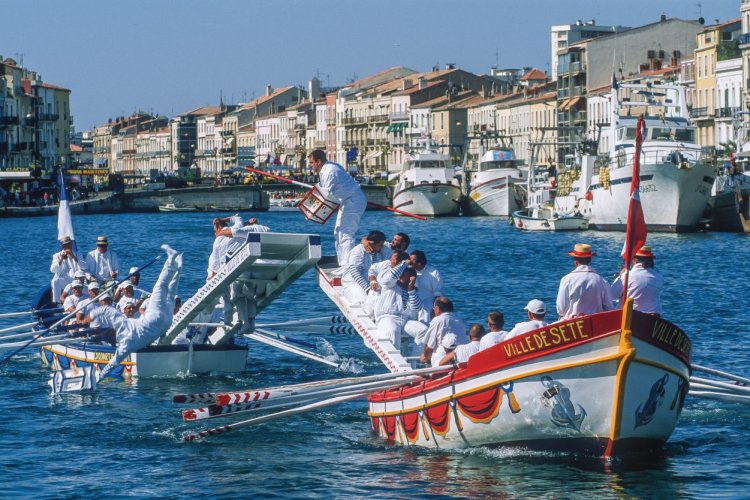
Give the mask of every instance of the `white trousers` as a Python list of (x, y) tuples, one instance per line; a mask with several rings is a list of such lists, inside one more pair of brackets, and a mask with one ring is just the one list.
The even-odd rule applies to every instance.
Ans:
[(53, 277), (51, 281), (52, 297), (53, 301), (60, 304), (60, 299), (62, 292), (66, 286), (72, 282), (73, 278), (69, 276)]
[(367, 204), (367, 198), (360, 190), (358, 193), (344, 201), (338, 211), (334, 231), (335, 246), (339, 265), (343, 265), (349, 252), (357, 245), (356, 234), (358, 230), (360, 219), (366, 208)]
[(361, 288), (359, 284), (352, 282), (344, 284), (343, 294), (350, 303), (355, 304), (364, 303), (367, 299), (367, 292)]

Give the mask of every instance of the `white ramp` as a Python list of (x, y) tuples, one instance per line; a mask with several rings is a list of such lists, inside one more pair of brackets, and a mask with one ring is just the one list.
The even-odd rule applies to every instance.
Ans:
[(363, 339), (365, 344), (374, 351), (379, 358), (391, 372), (411, 371), (413, 367), (403, 356), (399, 348), (387, 339), (383, 339), (373, 319), (365, 313), (361, 304), (351, 304), (343, 295), (343, 290), (340, 277), (333, 274), (339, 268), (334, 264), (318, 264), (317, 269), (317, 279), (320, 287), (336, 305)]
[[(308, 234), (278, 233), (267, 232), (265, 233), (250, 233), (245, 244), (222, 266), (217, 274), (197, 291), (194, 296), (187, 300), (175, 316), (171, 326), (167, 332), (160, 340), (160, 344), (170, 344), (179, 333), (202, 311), (217, 298), (228, 293), (229, 288), (233, 287), (234, 296), (253, 303), (253, 317), (276, 298), (294, 281), (317, 263), (321, 256), (320, 235)], [(247, 322), (247, 318), (237, 318), (236, 312), (232, 328), (222, 329), (212, 336), (214, 343), (221, 343), (230, 337), (243, 326), (237, 319)]]

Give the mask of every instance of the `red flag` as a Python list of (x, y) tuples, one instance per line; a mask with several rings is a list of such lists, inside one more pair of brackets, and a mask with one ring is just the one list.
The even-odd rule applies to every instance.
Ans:
[[(638, 250), (645, 244), (647, 235), (647, 228), (641, 204), (639, 187), (640, 181), (639, 177), (641, 149), (645, 132), (645, 125), (643, 116), (639, 116), (636, 128), (635, 147), (628, 214), (627, 219), (625, 243), (622, 252), (625, 268), (629, 269), (630, 264)], [(628, 282), (628, 272), (626, 271), (623, 287), (623, 300), (627, 292)]]

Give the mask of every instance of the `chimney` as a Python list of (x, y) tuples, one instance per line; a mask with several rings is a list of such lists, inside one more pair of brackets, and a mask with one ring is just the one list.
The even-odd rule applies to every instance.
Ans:
[(320, 87), (321, 89), (321, 82), (317, 77), (313, 77), (308, 83), (308, 95), (310, 102), (313, 102), (320, 96), (321, 92)]
[(270, 85), (266, 85), (266, 96), (270, 96), (272, 94), (273, 90), (272, 86), (269, 84)]
[(402, 81), (402, 90), (405, 90), (411, 88), (414, 84), (413, 80), (404, 78)]
[(427, 86), (426, 81), (424, 77), (420, 76), (418, 80), (418, 83), (419, 89), (423, 89)]

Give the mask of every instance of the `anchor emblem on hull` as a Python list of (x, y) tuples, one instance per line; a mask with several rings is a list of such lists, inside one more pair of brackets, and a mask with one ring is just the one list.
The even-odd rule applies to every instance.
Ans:
[(551, 420), (557, 427), (570, 428), (580, 432), (581, 425), (587, 414), (584, 408), (578, 403), (578, 413), (576, 413), (576, 407), (570, 399), (570, 390), (560, 382), (553, 379), (546, 375), (541, 378), (541, 382), (546, 388), (542, 395), (548, 401), (552, 402)]
[(662, 404), (665, 397), (665, 387), (669, 379), (669, 374), (666, 374), (656, 381), (652, 386), (647, 400), (639, 405), (635, 413), (635, 424), (634, 429), (640, 426), (649, 424), (652, 420), (658, 407)]

